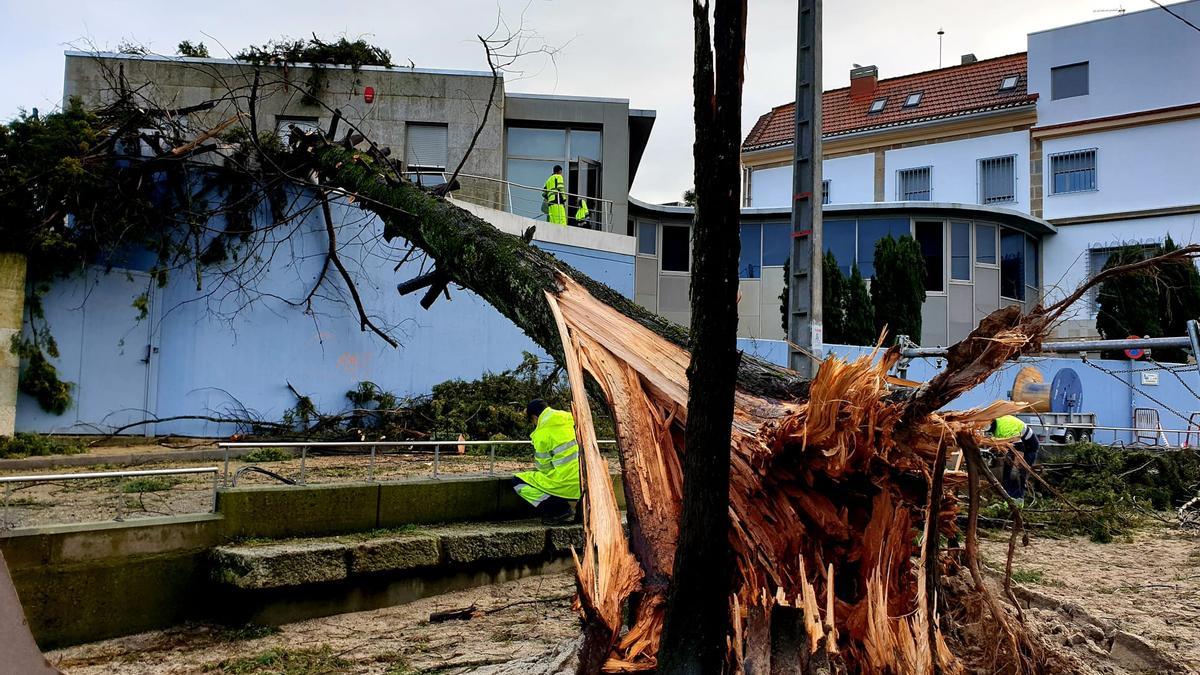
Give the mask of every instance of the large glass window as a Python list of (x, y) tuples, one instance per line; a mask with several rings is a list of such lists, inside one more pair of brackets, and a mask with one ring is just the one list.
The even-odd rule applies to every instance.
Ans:
[[(552, 173), (554, 165), (562, 163), (549, 160), (518, 159), (510, 158), (507, 163), (507, 179), (511, 184), (508, 190), (508, 198), (511, 212), (528, 218), (545, 220), (546, 216), (542, 213), (543, 199), (541, 188)], [(527, 186), (532, 189), (523, 188), (518, 186)]]
[(740, 229), (740, 237), (741, 247), (739, 263), (739, 278), (748, 279), (756, 279), (761, 277), (762, 255), (762, 241), (763, 227), (759, 224), (741, 224)]
[(1025, 239), (1025, 283), (1027, 287), (1036, 293), (1039, 286), (1039, 268), (1038, 245), (1037, 240), (1032, 237), (1027, 236)]
[(971, 224), (967, 222), (956, 222), (951, 222), (951, 256), (950, 279), (958, 281), (971, 281)]
[(1089, 62), (1082, 62), (1074, 64), (1051, 68), (1051, 99), (1055, 100), (1089, 94)]
[(996, 226), (989, 224), (975, 223), (976, 245), (976, 263), (993, 265), (997, 264), (997, 259)]
[(1000, 249), (1001, 255), (1000, 270), (1001, 274), (1000, 287), (1001, 296), (1018, 300), (1025, 300), (1025, 236), (1023, 232), (1002, 227), (1000, 237)]
[(876, 242), (889, 235), (897, 239), (902, 236), (911, 234), (909, 218), (865, 218), (858, 221), (857, 254), (857, 264), (863, 276), (867, 278), (872, 278), (874, 274), (874, 258)]
[(639, 222), (637, 231), (638, 241), (638, 253), (646, 255), (655, 255), (657, 252), (657, 228), (656, 224), (649, 222)]
[[(587, 129), (520, 127), (507, 128), (506, 153), (506, 178), (512, 185), (508, 195), (511, 212), (534, 219), (544, 219), (541, 189), (556, 165), (561, 166), (569, 195), (567, 209), (570, 224), (575, 225), (573, 218), (581, 198), (600, 199), (602, 182), (602, 131)], [(592, 223), (600, 211), (594, 202), (588, 205), (592, 208)]]
[(852, 220), (823, 220), (823, 242), (826, 252), (831, 252), (836, 258), (839, 268), (848, 277), (855, 262), (856, 221)]
[(1097, 189), (1096, 176), (1096, 149), (1091, 149), (1050, 155), (1050, 169), (1052, 180), (1052, 194), (1058, 194), (1093, 190)]
[(690, 234), (690, 227), (684, 226), (673, 226), (663, 225), (662, 230), (662, 240), (661, 269), (665, 271), (688, 272), (690, 268), (689, 262)]
[(548, 129), (511, 127), (508, 129), (507, 152), (509, 157), (551, 158), (556, 159), (565, 159), (567, 134), (566, 129)]
[(588, 159), (598, 161), (602, 160), (602, 135), (600, 131), (582, 130), (571, 130), (569, 134), (570, 150), (570, 160)]
[(762, 266), (782, 266), (791, 257), (791, 223), (767, 223), (762, 226)]
[(925, 261), (925, 288), (927, 292), (945, 292), (945, 263), (944, 224), (940, 221), (917, 221), (914, 228), (917, 241)]

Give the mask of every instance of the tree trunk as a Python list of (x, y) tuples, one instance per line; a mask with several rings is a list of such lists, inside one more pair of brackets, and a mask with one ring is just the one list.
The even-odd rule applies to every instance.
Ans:
[(695, 135), (694, 152), (696, 207), (692, 238), (690, 364), (687, 371), (688, 383), (687, 419), (684, 442), (682, 508), (672, 581), (667, 602), (657, 669), (663, 674), (720, 673), (724, 668), (730, 622), (729, 611), (732, 554), (728, 545), (731, 436), (739, 354), (736, 343), (740, 216), (739, 142), (746, 11), (746, 0), (718, 0), (712, 37), (710, 41), (708, 2), (694, 1), (694, 95)]

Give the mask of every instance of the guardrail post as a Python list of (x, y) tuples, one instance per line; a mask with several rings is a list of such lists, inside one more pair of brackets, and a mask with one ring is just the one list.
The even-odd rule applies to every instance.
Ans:
[(440, 444), (435, 444), (434, 449), (433, 478), (435, 479), (439, 478), (440, 450)]
[(374, 481), (375, 479), (376, 450), (376, 445), (372, 445), (370, 459), (369, 474), (368, 481)]
[(223, 482), (225, 487), (229, 487), (229, 471), (230, 449), (227, 445), (223, 447), (224, 453), (224, 467), (223, 476), (224, 474)]
[(213, 490), (212, 513), (217, 513), (218, 507), (218, 488), (220, 480), (220, 476), (217, 472), (213, 472)]
[(299, 484), (306, 484), (306, 462), (307, 444), (301, 447), (300, 470)]
[(494, 444), (490, 446), (489, 453), (489, 476), (494, 476), (495, 458), (496, 447)]

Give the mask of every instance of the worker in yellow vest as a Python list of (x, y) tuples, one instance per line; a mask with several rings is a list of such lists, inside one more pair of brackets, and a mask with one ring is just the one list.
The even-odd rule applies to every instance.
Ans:
[(571, 502), (579, 499), (581, 494), (579, 460), (579, 451), (573, 417), (570, 412), (553, 409), (541, 399), (530, 401), (526, 408), (526, 415), (537, 424), (530, 436), (534, 447), (535, 470), (515, 474), (511, 484), (518, 495), (533, 506), (546, 524), (560, 524), (570, 522), (574, 515)]
[(590, 225), (587, 221), (590, 213), (586, 199), (581, 197), (579, 201), (579, 206), (574, 216), (577, 226), (582, 227), (586, 227), (590, 229)]
[[(1032, 468), (1036, 462), (1040, 443), (1030, 426), (1015, 416), (1006, 415), (993, 420), (987, 433), (997, 440), (1011, 440), (1014, 451), (1021, 453), (1026, 465)], [(1014, 478), (1014, 467), (1016, 463), (1011, 454), (1005, 452), (1002, 462), (1002, 475), (1001, 482), (1009, 496), (1021, 506), (1024, 502), (1025, 488), (1028, 476), (1025, 467), (1018, 468)]]
[(543, 197), (549, 222), (563, 226), (567, 226), (566, 207), (567, 198), (564, 179), (561, 165), (554, 165), (552, 175), (544, 182)]

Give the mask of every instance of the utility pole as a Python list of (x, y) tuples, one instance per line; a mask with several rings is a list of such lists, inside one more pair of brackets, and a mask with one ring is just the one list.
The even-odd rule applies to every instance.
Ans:
[(789, 367), (809, 377), (815, 374), (817, 362), (823, 351), (822, 304), (822, 266), (823, 256), (822, 227), (821, 50), (821, 0), (799, 0), (798, 9), (795, 116), (794, 120), (793, 157), (792, 243), (788, 338), (792, 345), (789, 349)]

